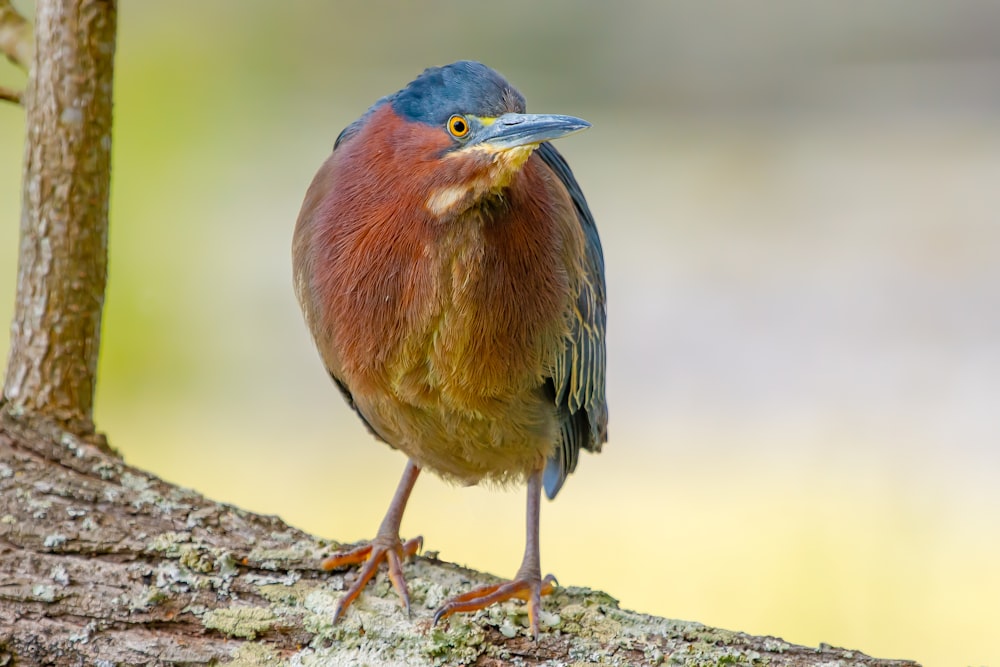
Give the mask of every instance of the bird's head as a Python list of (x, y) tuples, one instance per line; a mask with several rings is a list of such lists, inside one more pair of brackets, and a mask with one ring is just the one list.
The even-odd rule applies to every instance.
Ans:
[[(396, 186), (409, 182), (427, 194), (425, 206), (433, 214), (440, 217), (464, 210), (488, 194), (500, 192), (507, 186), (540, 144), (589, 127), (589, 123), (579, 118), (563, 115), (525, 113), (525, 98), (497, 72), (478, 62), (460, 61), (446, 66), (429, 68), (401, 90), (378, 101), (367, 113), (346, 129), (338, 139), (338, 146), (355, 138), (366, 142), (369, 153), (365, 156), (376, 170), (391, 168), (378, 162), (392, 159)], [(373, 137), (387, 138), (392, 150), (372, 150), (379, 141)], [(379, 132), (372, 124), (391, 126), (392, 132)], [(401, 171), (407, 175), (405, 179), (398, 178)]]

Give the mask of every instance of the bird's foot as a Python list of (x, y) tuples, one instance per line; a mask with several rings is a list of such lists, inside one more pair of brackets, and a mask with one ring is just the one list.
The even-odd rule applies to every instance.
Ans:
[(529, 623), (532, 635), (537, 642), (539, 635), (539, 612), (541, 605), (540, 596), (550, 594), (558, 584), (551, 574), (544, 577), (518, 577), (510, 581), (478, 587), (466, 593), (450, 598), (435, 613), (433, 623), (435, 624), (452, 614), (480, 610), (497, 603), (514, 598), (527, 602)]
[(351, 565), (365, 563), (355, 581), (339, 602), (334, 614), (333, 623), (336, 624), (350, 605), (359, 595), (369, 581), (374, 577), (383, 561), (387, 562), (390, 581), (400, 598), (406, 613), (410, 614), (410, 604), (408, 590), (402, 573), (401, 562), (414, 555), (422, 546), (422, 536), (403, 542), (396, 536), (388, 538), (379, 535), (369, 544), (345, 552), (341, 552), (327, 558), (321, 563), (321, 567), (328, 571)]

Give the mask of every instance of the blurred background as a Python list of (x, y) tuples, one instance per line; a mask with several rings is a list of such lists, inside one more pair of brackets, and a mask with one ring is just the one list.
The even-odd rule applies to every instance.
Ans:
[[(379, 97), (405, 86), (424, 66), (479, 58), (504, 73), (527, 96), (530, 110), (582, 115), (594, 128), (559, 143), (587, 194), (604, 239), (608, 279), (610, 443), (599, 457), (585, 456), (555, 503), (543, 505), (542, 565), (564, 584), (605, 589), (628, 608), (816, 645), (823, 642), (935, 665), (1000, 665), (1000, 89), (1000, 3), (986, 1), (842, 3), (681, 1), (424, 3), (183, 0), (167, 3), (122, 2), (117, 65), (110, 272), (97, 403), (98, 423), (129, 462), (224, 501), (274, 515), (321, 536), (350, 541), (372, 537), (405, 463), (402, 456), (373, 441), (327, 379), (303, 324), (290, 285), (289, 240), (303, 193), (340, 130)], [(447, 559), (510, 577), (523, 551), (524, 490), (458, 489), (427, 475), (414, 492), (402, 529)], [(10, 321), (15, 282), (24, 111), (0, 104), (0, 321)], [(21, 73), (0, 62), (0, 84), (21, 87)]]

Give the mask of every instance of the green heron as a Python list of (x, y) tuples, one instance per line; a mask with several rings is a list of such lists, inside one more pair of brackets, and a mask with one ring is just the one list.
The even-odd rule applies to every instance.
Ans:
[(465, 61), (426, 70), (399, 92), (382, 98), (342, 132), (306, 194), (293, 236), (294, 285), (308, 326), (330, 376), (373, 435), (409, 457), (401, 482), (373, 542), (324, 560), (324, 570), (364, 563), (359, 576), (337, 605), (336, 622), (385, 561), (391, 582), (409, 612), (409, 597), (400, 563), (419, 549), (421, 537), (402, 542), (398, 534), (403, 511), (420, 470), (427, 467), (448, 481), (469, 484), (527, 482), (527, 540), (522, 564), (511, 582), (478, 588), (444, 602), (433, 621), (515, 597), (527, 601), (531, 631), (537, 638), (540, 597), (554, 589), (554, 578), (541, 576), (539, 553), (539, 507), (542, 486), (552, 499), (576, 465), (580, 448), (597, 452), (606, 440), (605, 363), (605, 290), (603, 256), (597, 229), (582, 191), (563, 157), (548, 141), (590, 127), (588, 122), (572, 116), (525, 113), (525, 98), (498, 73), (479, 63)]

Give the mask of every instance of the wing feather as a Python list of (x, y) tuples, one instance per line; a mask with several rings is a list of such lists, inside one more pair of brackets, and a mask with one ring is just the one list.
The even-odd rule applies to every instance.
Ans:
[(549, 498), (555, 497), (566, 478), (575, 468), (581, 448), (597, 452), (607, 439), (607, 409), (605, 393), (606, 345), (606, 293), (603, 251), (595, 222), (582, 191), (565, 159), (550, 143), (542, 143), (537, 152), (566, 188), (574, 204), (577, 217), (585, 238), (585, 255), (582, 262), (583, 271), (572, 319), (570, 338), (563, 355), (557, 358), (550, 387), (560, 415), (561, 443), (547, 465), (544, 476), (545, 491)]

